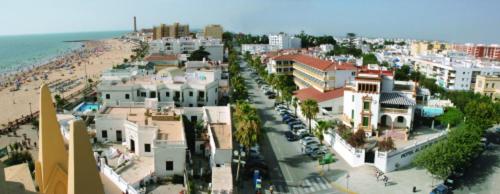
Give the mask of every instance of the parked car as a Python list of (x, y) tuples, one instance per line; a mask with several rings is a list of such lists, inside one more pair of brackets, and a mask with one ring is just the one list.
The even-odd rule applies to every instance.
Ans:
[(327, 151), (321, 149), (319, 150), (318, 150), (314, 152), (313, 152), (310, 154), (308, 155), (314, 159), (316, 159), (324, 156), (327, 152)]
[(303, 124), (302, 121), (298, 120), (294, 120), (294, 121), (288, 123), (288, 124), (291, 128), (293, 125)]
[(318, 140), (315, 138), (317, 137), (310, 136), (309, 137), (305, 137), (300, 140), (301, 145), (304, 141)]
[(286, 139), (289, 141), (295, 141), (299, 140), (299, 137), (292, 132), (290, 131), (286, 131), (285, 134)]
[(302, 146), (307, 147), (305, 148), (312, 146), (312, 145), (316, 145), (320, 143), (319, 142), (315, 140), (307, 140), (309, 141), (304, 141), (302, 142)]
[(293, 125), (291, 128), (292, 131), (296, 131), (300, 130), (305, 129), (305, 125), (301, 124), (297, 124), (299, 125)]
[(315, 152), (324, 151), (327, 149), (323, 147), (318, 144), (314, 144), (310, 146), (305, 149), (305, 153), (309, 155)]
[(296, 118), (291, 117), (287, 117), (283, 119), (283, 122), (287, 123), (288, 125), (288, 123), (296, 120)]
[(445, 185), (444, 184), (440, 184), (431, 191), (430, 194), (446, 194), (450, 193), (450, 192), (449, 188)]

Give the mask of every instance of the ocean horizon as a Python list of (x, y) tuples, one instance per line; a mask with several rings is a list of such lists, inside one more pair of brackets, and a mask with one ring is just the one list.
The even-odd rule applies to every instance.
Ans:
[(99, 40), (119, 37), (127, 33), (127, 31), (106, 31), (104, 32), (79, 32), (61, 33), (39, 34), (7, 35), (0, 36), (0, 74), (16, 71), (36, 65), (43, 64), (56, 57), (63, 55), (76, 49), (81, 48), (83, 43), (79, 42), (72, 42), (70, 41), (91, 40)]

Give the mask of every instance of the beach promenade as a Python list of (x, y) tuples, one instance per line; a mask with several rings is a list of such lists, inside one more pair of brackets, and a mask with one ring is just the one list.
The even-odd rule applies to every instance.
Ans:
[[(15, 79), (21, 80), (20, 88), (16, 91), (12, 91), (15, 85), (11, 85), (0, 90), (0, 125), (5, 126), (8, 122), (19, 118), (23, 115), (28, 115), (32, 112), (38, 111), (39, 104), (38, 100), (39, 88), (42, 82), (48, 83), (53, 86), (53, 95), (58, 94), (63, 98), (84, 88), (85, 86), (85, 76), (95, 81), (98, 80), (102, 71), (122, 62), (124, 58), (129, 58), (132, 53), (133, 44), (116, 39), (110, 39), (106, 40), (85, 42), (85, 48), (86, 52), (82, 54), (76, 54), (62, 58), (59, 63), (52, 63), (36, 68), (30, 72), (16, 76)], [(57, 88), (65, 88), (66, 91), (61, 90)], [(47, 79), (43, 80), (45, 75)]]

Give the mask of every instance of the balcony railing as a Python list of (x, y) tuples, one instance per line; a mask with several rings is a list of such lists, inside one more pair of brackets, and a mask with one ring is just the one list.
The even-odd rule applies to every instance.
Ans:
[(404, 109), (392, 108), (387, 108), (381, 107), (381, 111), (387, 113), (401, 113), (405, 114), (408, 113), (408, 109)]

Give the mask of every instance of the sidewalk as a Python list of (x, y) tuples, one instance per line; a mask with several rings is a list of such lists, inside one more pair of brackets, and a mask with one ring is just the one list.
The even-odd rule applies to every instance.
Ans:
[[(388, 185), (384, 187), (384, 182), (380, 180), (377, 182), (375, 175), (376, 168), (373, 166), (366, 165), (354, 168), (349, 166), (335, 151), (336, 161), (335, 163), (330, 164), (330, 170), (328, 171), (326, 166), (324, 167), (323, 176), (335, 187), (344, 192), (364, 194), (376, 194), (380, 193), (391, 194), (413, 193), (412, 189), (414, 185), (417, 189), (417, 193), (429, 193), (432, 189), (432, 184), (437, 185), (437, 181), (432, 179), (425, 169), (416, 169), (415, 167), (407, 168), (384, 174), (389, 178)], [(349, 177), (347, 181), (347, 173)]]

